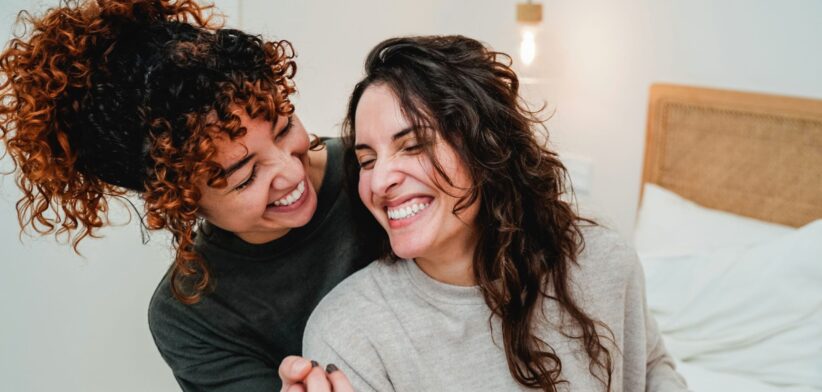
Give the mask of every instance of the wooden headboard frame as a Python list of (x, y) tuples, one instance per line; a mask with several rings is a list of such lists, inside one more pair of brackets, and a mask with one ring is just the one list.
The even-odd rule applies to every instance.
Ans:
[(656, 84), (651, 87), (643, 175), (643, 181), (657, 184), (704, 206), (758, 219), (797, 227), (822, 217), (822, 100), (817, 100), (671, 85)]

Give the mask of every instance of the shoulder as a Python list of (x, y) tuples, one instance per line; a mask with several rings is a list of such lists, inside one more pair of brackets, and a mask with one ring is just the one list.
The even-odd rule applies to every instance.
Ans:
[(309, 318), (305, 331), (304, 340), (307, 346), (313, 340), (321, 340), (326, 341), (329, 336), (342, 337), (341, 333), (348, 333), (355, 334), (361, 331), (365, 331), (369, 325), (382, 324), (385, 318), (390, 316), (389, 303), (392, 297), (402, 291), (403, 279), (400, 273), (398, 263), (388, 263), (380, 261), (374, 261), (366, 267), (350, 276), (338, 285), (322, 299)]
[(181, 328), (184, 322), (185, 305), (179, 302), (172, 294), (170, 279), (170, 273), (167, 272), (156, 288), (150, 300), (148, 310), (148, 321), (150, 330), (157, 346), (162, 349), (169, 344), (173, 344), (183, 328)]
[(577, 268), (573, 269), (574, 280), (582, 284), (586, 289), (595, 291), (604, 290), (610, 291), (617, 290), (623, 291), (625, 287), (635, 281), (637, 277), (641, 277), (641, 268), (638, 258), (634, 249), (628, 241), (615, 231), (606, 227), (595, 225), (586, 225), (581, 227), (584, 244), (577, 258)]
[(320, 302), (310, 316), (307, 328), (322, 328), (327, 325), (337, 325), (342, 322), (352, 322), (359, 319), (361, 315), (366, 315), (382, 307), (385, 302), (385, 294), (380, 286), (380, 277), (385, 275), (387, 269), (392, 270), (392, 266), (380, 261), (374, 261), (364, 268), (345, 279), (327, 294)]
[(158, 328), (177, 312), (173, 311), (175, 307), (174, 298), (171, 291), (170, 278), (170, 273), (166, 273), (156, 288), (149, 302), (148, 315), (149, 325), (153, 333), (155, 328)]
[(629, 271), (635, 269), (638, 264), (638, 260), (636, 252), (631, 244), (616, 231), (606, 227), (597, 225), (586, 225), (581, 227), (582, 237), (584, 242), (578, 258), (579, 262), (591, 268), (606, 268), (611, 271)]
[(171, 287), (170, 272), (168, 272), (159, 283), (150, 299), (147, 316), (150, 331), (156, 346), (164, 355), (170, 352), (175, 352), (184, 348), (201, 344), (209, 338), (213, 333), (204, 321), (207, 317), (203, 314), (207, 306), (203, 303), (206, 299), (194, 304), (184, 304), (174, 297)]
[(170, 273), (167, 273), (156, 288), (151, 298), (148, 309), (148, 319), (149, 329), (153, 340), (161, 355), (173, 369), (181, 366), (185, 366), (181, 360), (181, 353), (187, 352), (187, 347), (197, 344), (197, 340), (188, 327), (190, 323), (185, 315), (187, 308), (172, 295), (170, 280)]

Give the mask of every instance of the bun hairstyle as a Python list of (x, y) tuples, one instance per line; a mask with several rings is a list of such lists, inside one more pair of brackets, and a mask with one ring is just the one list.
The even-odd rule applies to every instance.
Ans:
[[(565, 201), (567, 172), (557, 155), (536, 139), (535, 130), (544, 130), (543, 121), (520, 100), (518, 78), (507, 55), (487, 49), (481, 42), (462, 36), (393, 37), (380, 43), (369, 54), (365, 62), (365, 77), (355, 87), (350, 99), (342, 137), (346, 150), (346, 169), (350, 185), (358, 182), (359, 170), (353, 149), (356, 138), (356, 117), (359, 101), (369, 86), (384, 85), (396, 95), (402, 112), (411, 124), (415, 135), (438, 173), (448, 184), (452, 184), (433, 152), (435, 142), (440, 139), (452, 147), (470, 172), (472, 185), (454, 207), (454, 214), (476, 202), (480, 203), (476, 225), (479, 233), (472, 266), (476, 281), (492, 314), (501, 320), (501, 335), (510, 373), (522, 386), (555, 392), (561, 383), (568, 383), (561, 376), (562, 362), (554, 349), (541, 338), (537, 327), (544, 321), (543, 301), (554, 301), (563, 312), (560, 333), (579, 341), (589, 358), (589, 371), (610, 391), (612, 386), (613, 358), (616, 352), (613, 335), (606, 324), (587, 316), (572, 294), (569, 274), (584, 246), (581, 226), (595, 223), (578, 215), (573, 207)], [(386, 232), (364, 226), (384, 259), (395, 260)]]
[(38, 17), (22, 11), (17, 20), (27, 32), (12, 39), (0, 56), (0, 136), (14, 161), (18, 186), (24, 191), (16, 206), (21, 227), (43, 234), (67, 235), (76, 250), (79, 241), (107, 223), (108, 199), (134, 191), (144, 199), (147, 228), (171, 230), (177, 254), (172, 268), (173, 294), (184, 303), (195, 303), (209, 286), (209, 271), (204, 261), (192, 250), (200, 195), (197, 183), (226, 187), (222, 167), (213, 161), (216, 150), (211, 138), (222, 133), (233, 139), (247, 132), (231, 109), (242, 108), (252, 117), (262, 117), (270, 121), (294, 111), (288, 97), (296, 90), (292, 81), (296, 68), (292, 46), (286, 41), (267, 42), (237, 30), (219, 28), (211, 23), (210, 6), (201, 6), (191, 0), (117, 0), (77, 1), (67, 0)]

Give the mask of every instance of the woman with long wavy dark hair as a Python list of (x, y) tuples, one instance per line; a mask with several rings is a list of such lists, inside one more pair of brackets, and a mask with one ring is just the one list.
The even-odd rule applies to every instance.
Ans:
[[(311, 310), (333, 286), (372, 259), (350, 223), (361, 206), (343, 193), (342, 148), (340, 140), (311, 141), (288, 97), (295, 91), (293, 49), (287, 41), (266, 41), (259, 37), (212, 24), (207, 9), (191, 0), (68, 0), (38, 16), (22, 12), (23, 35), (11, 40), (0, 56), (0, 137), (16, 166), (17, 183), (24, 193), (17, 206), (21, 227), (43, 233), (69, 234), (74, 246), (107, 223), (108, 203), (132, 193), (145, 201), (144, 224), (151, 230), (167, 229), (173, 234), (174, 261), (155, 291), (149, 307), (149, 325), (157, 346), (184, 391), (270, 391), (281, 387), (276, 369), (286, 355), (300, 353), (303, 328)], [(310, 362), (294, 360), (287, 367), (299, 381), (310, 373), (315, 386), (325, 382), (324, 369), (311, 370)]]
[(366, 57), (366, 77), (356, 86), (349, 103), (344, 138), (351, 183), (382, 229), (363, 228), (383, 250), (382, 257), (332, 290), (311, 315), (304, 339), (304, 355), (336, 364), (348, 375), (357, 391), (512, 390), (535, 388), (547, 391), (669, 391), (686, 389), (645, 306), (643, 275), (634, 251), (612, 232), (580, 216), (566, 200), (566, 171), (556, 154), (539, 142), (534, 132), (543, 124), (518, 98), (518, 80), (506, 55), (490, 51), (477, 41), (460, 36), (393, 38), (381, 43)]

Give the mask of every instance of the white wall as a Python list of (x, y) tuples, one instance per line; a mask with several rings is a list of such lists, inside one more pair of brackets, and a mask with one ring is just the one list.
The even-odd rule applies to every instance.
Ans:
[[(654, 80), (822, 98), (822, 2), (814, 0), (665, 0), (553, 0), (544, 2), (545, 19), (538, 39), (540, 56), (534, 66), (521, 72), (543, 79), (539, 84), (525, 86), (530, 100), (546, 99), (557, 112), (549, 124), (554, 145), (563, 154), (592, 162), (591, 192), (581, 202), (626, 235), (632, 230), (640, 178), (648, 88)], [(14, 203), (20, 195), (8, 176), (0, 184), (0, 390), (19, 391), (172, 391), (177, 386), (153, 345), (145, 321), (149, 297), (171, 258), (166, 235), (155, 233), (148, 247), (141, 244), (137, 223), (103, 230), (104, 239), (85, 241), (80, 248), (84, 258), (50, 238), (18, 240)], [(321, 135), (337, 135), (349, 92), (360, 76), (366, 52), (381, 39), (400, 34), (459, 33), (481, 39), (499, 50), (515, 53), (517, 41), (514, 11), (516, 0), (406, 0), (400, 1), (356, 0), (341, 2), (310, 0), (274, 2), (268, 0), (218, 1), (229, 17), (229, 23), (274, 39), (289, 39), (298, 51), (298, 112), (309, 128)], [(8, 32), (16, 10), (31, 7), (31, 1), (15, 0), (0, 4), (0, 35)], [(116, 209), (116, 220), (123, 222), (126, 210)]]
[(626, 235), (632, 231), (639, 189), (643, 154), (649, 84), (657, 81), (822, 98), (822, 50), (822, 2), (811, 0), (770, 1), (766, 0), (748, 1), (722, 0), (660, 1), (654, 0), (600, 1), (550, 1), (546, 3), (546, 22), (550, 27), (546, 50), (555, 60), (555, 91), (557, 114), (553, 123), (560, 151), (590, 157), (595, 164), (590, 203)]
[[(822, 98), (822, 12), (822, 2), (814, 0), (696, 0), (692, 1), (624, 0), (543, 1), (544, 19), (538, 36), (539, 56), (534, 65), (527, 68), (515, 64), (523, 75), (540, 78), (539, 84), (523, 86), (524, 93), (530, 102), (546, 101), (555, 114), (548, 124), (553, 145), (562, 155), (591, 163), (590, 193), (579, 197), (583, 208), (627, 236), (632, 232), (638, 199), (644, 144), (648, 89), (654, 81)], [(498, 50), (516, 54), (518, 42), (515, 7), (518, 0), (461, 0), (408, 2), (354, 1), (344, 5), (321, 1), (288, 2), (282, 16), (270, 10), (269, 1), (245, 1), (243, 24), (249, 29), (292, 40), (299, 54), (298, 86), (302, 94), (298, 111), (319, 134), (336, 135), (349, 91), (361, 73), (361, 60), (374, 43), (392, 34), (463, 34), (482, 40)]]
[(296, 79), (298, 94), (294, 99), (298, 114), (309, 131), (324, 136), (339, 135), (339, 125), (343, 119), (348, 96), (362, 74), (363, 62), (368, 51), (381, 40), (391, 36), (411, 34), (422, 34), (432, 31), (434, 24), (431, 16), (437, 13), (436, 1), (430, 0), (400, 1), (362, 0), (334, 1), (286, 1), (276, 2), (276, 10), (271, 0), (244, 0), (242, 11), (242, 24), (247, 31), (259, 32), (269, 39), (285, 39), (292, 43), (297, 53), (297, 75)]
[[(0, 176), (0, 391), (178, 391), (179, 387), (154, 346), (147, 324), (147, 310), (150, 297), (173, 257), (170, 248), (170, 237), (161, 232), (152, 233), (149, 245), (143, 245), (137, 221), (126, 224), (129, 209), (115, 203), (112, 207), (112, 220), (119, 225), (101, 230), (102, 239), (86, 239), (79, 246), (82, 256), (75, 255), (69, 246), (59, 243), (52, 237), (38, 238), (20, 237), (14, 204), (21, 196), (12, 176)], [(43, 10), (57, 1), (7, 0), (0, 4), (0, 37), (9, 37), (17, 11), (23, 9)], [(0, 170), (7, 173), (12, 166), (7, 156), (0, 164)], [(226, 1), (226, 11), (236, 13), (236, 4)]]

